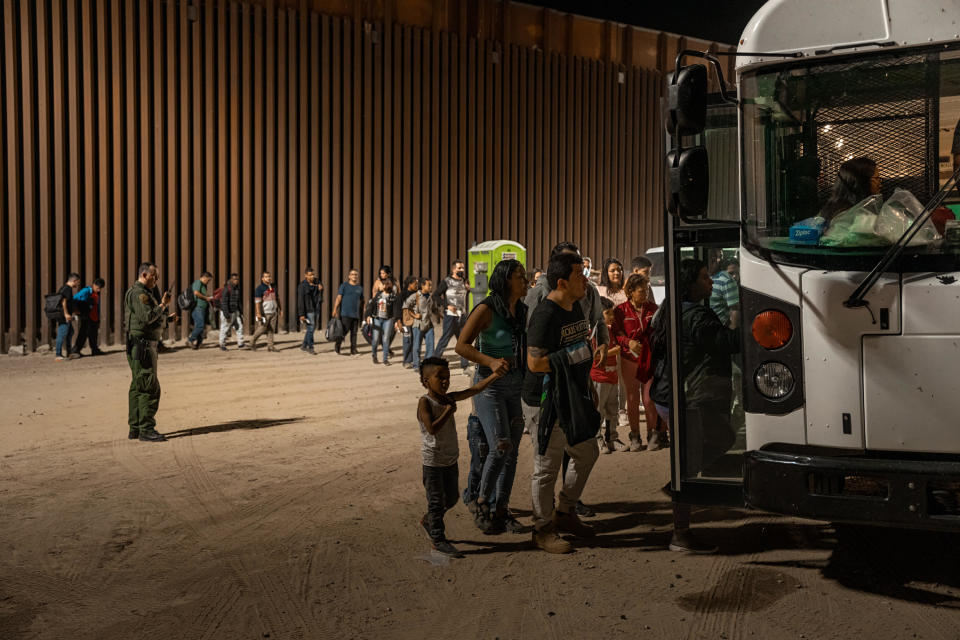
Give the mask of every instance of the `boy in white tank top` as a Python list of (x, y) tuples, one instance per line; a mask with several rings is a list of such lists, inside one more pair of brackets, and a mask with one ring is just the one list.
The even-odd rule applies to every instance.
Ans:
[(428, 392), (420, 398), (417, 412), (422, 438), (421, 448), (423, 469), (423, 484), (426, 491), (428, 511), (420, 521), (430, 538), (434, 549), (442, 554), (459, 558), (464, 556), (446, 539), (443, 519), (444, 513), (455, 505), (459, 498), (458, 477), (458, 443), (454, 415), (457, 402), (469, 399), (487, 388), (499, 375), (493, 374), (464, 391), (448, 392), (450, 375), (448, 362), (444, 358), (432, 357), (421, 362), (420, 372), (421, 382)]

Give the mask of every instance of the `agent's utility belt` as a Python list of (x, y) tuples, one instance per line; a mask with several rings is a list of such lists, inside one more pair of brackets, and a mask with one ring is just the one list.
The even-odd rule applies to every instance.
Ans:
[(154, 364), (151, 353), (157, 350), (158, 341), (147, 339), (141, 336), (133, 336), (128, 334), (126, 342), (126, 352), (128, 356), (135, 357), (144, 368), (152, 368)]

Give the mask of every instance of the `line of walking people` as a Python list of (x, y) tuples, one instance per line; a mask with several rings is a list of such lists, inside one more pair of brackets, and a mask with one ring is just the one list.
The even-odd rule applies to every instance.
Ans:
[[(530, 289), (523, 265), (513, 259), (498, 262), (489, 279), (490, 294), (469, 314), (457, 339), (456, 354), (476, 365), (472, 388), (450, 393), (449, 361), (437, 356), (420, 362), (420, 380), (427, 392), (420, 400), (417, 411), (422, 440), (423, 479), (428, 510), (420, 522), (437, 552), (456, 557), (464, 555), (446, 539), (443, 514), (461, 499), (474, 515), (475, 525), (486, 534), (527, 531), (509, 509), (522, 435), (529, 431), (533, 445), (532, 504), (534, 545), (550, 553), (568, 553), (574, 548), (561, 534), (592, 538), (594, 529), (579, 519), (585, 509), (580, 500), (598, 454), (614, 451), (620, 379), (627, 385), (627, 403), (637, 402), (636, 410), (630, 410), (631, 445), (639, 445), (638, 405), (647, 399), (648, 441), (666, 442), (665, 419), (669, 413), (669, 377), (665, 373), (664, 319), (649, 294), (649, 277), (635, 272), (623, 283), (621, 263), (608, 259), (601, 289), (590, 283), (577, 245), (562, 242), (553, 249), (546, 273)], [(454, 417), (457, 402), (473, 398), (473, 408), (466, 425), (471, 465), (465, 490), (459, 494), (457, 466), (459, 455)], [(715, 549), (700, 542), (689, 530), (689, 506), (674, 502), (674, 532), (669, 548), (680, 551), (709, 552)], [(685, 264), (686, 289), (702, 293), (699, 265)], [(658, 388), (658, 406), (649, 399), (651, 385)], [(608, 295), (624, 299), (618, 305)], [(554, 488), (560, 479), (559, 495)]]

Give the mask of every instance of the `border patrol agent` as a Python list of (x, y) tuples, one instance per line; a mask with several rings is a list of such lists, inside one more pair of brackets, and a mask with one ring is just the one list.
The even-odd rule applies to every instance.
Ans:
[(154, 265), (145, 264), (140, 266), (137, 281), (127, 291), (124, 298), (125, 322), (127, 329), (126, 349), (127, 359), (133, 375), (129, 391), (129, 438), (144, 441), (163, 441), (167, 438), (155, 430), (155, 415), (158, 409), (161, 391), (157, 375), (157, 347), (168, 312), (171, 296), (169, 292), (165, 293), (159, 303), (152, 293), (159, 273)]

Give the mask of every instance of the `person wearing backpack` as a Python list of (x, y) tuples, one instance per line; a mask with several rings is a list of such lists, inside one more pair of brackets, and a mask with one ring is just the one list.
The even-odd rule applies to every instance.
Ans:
[(226, 351), (226, 341), (231, 328), (235, 328), (236, 332), (238, 349), (243, 349), (244, 345), (243, 330), (243, 322), (241, 308), (241, 295), (239, 274), (234, 271), (230, 276), (221, 293), (220, 306), (220, 319), (219, 346), (221, 351)]
[(80, 321), (80, 327), (76, 340), (70, 353), (79, 355), (82, 349), (89, 340), (92, 356), (102, 355), (104, 353), (99, 348), (98, 342), (100, 302), (99, 298), (101, 290), (105, 285), (105, 281), (101, 278), (96, 278), (91, 286), (84, 287), (74, 295), (75, 309), (75, 315), (79, 315)]
[(72, 324), (74, 305), (73, 297), (80, 285), (80, 275), (74, 272), (69, 274), (64, 285), (56, 292), (60, 297), (58, 314), (53, 318), (57, 321), (56, 332), (56, 341), (55, 345), (56, 361), (64, 361), (64, 347), (66, 344), (66, 351), (68, 359), (75, 359), (81, 356), (77, 353), (72, 352), (71, 345), (74, 329)]
[(199, 349), (206, 333), (205, 329), (208, 322), (208, 310), (211, 303), (212, 297), (208, 295), (208, 286), (213, 279), (212, 274), (208, 271), (204, 271), (200, 278), (196, 280), (192, 283), (191, 288), (195, 301), (195, 305), (191, 313), (193, 328), (187, 340), (188, 344), (195, 350)]

